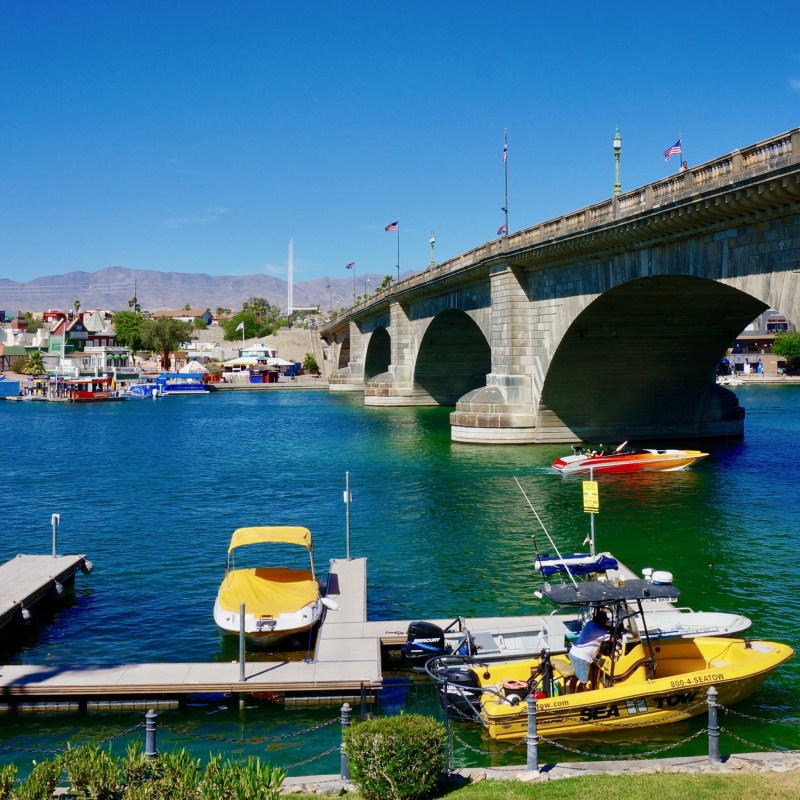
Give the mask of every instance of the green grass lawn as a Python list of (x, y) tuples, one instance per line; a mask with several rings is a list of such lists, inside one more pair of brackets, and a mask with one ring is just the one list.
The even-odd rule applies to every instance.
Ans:
[[(800, 771), (782, 773), (734, 774), (711, 774), (695, 775), (676, 773), (660, 773), (644, 775), (606, 775), (569, 778), (537, 783), (527, 783), (511, 780), (505, 781), (491, 780), (452, 789), (439, 796), (452, 800), (583, 800), (590, 798), (606, 800), (740, 800), (744, 798), (757, 798), (761, 800), (796, 800), (800, 795)], [(292, 794), (298, 800), (312, 800), (319, 795)]]

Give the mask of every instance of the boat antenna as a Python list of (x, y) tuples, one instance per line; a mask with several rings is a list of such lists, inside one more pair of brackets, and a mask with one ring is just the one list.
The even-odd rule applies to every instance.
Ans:
[[(514, 476), (514, 480), (533, 513), (560, 561), (565, 561), (553, 539), (546, 528), (516, 476)], [(578, 588), (578, 584), (574, 576), (566, 564), (564, 564), (567, 574), (576, 588)]]

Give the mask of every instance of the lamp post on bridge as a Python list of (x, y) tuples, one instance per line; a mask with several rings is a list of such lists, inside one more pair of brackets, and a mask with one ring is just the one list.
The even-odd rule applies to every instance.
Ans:
[(613, 142), (613, 146), (615, 162), (615, 174), (614, 195), (615, 197), (621, 194), (620, 171), (620, 158), (622, 146), (622, 141), (619, 129), (617, 126)]
[(435, 232), (432, 230), (429, 238), (429, 242), (431, 247), (431, 259), (430, 266), (432, 269), (435, 265), (434, 246), (435, 248), (436, 239)]

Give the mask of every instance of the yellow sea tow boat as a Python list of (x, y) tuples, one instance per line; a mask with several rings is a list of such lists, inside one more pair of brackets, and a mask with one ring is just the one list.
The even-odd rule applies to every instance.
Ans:
[(545, 651), (531, 659), (482, 664), (456, 664), (453, 659), (429, 662), (427, 670), (440, 684), (440, 694), (454, 716), (482, 723), (491, 738), (498, 740), (520, 739), (527, 734), (529, 701), (535, 699), (537, 732), (544, 737), (558, 738), (569, 735), (600, 735), (605, 730), (657, 725), (682, 720), (706, 712), (707, 689), (713, 685), (718, 693), (717, 702), (726, 707), (749, 696), (771, 673), (795, 653), (790, 646), (774, 642), (721, 638), (650, 640), (629, 623), (644, 616), (641, 611), (634, 616), (626, 609), (651, 599), (674, 599), (679, 591), (673, 586), (660, 586), (646, 580), (634, 580), (617, 587), (601, 581), (542, 587), (542, 593), (558, 604), (581, 605), (607, 610), (611, 621), (608, 637), (591, 667), (590, 680), (584, 688), (577, 684), (574, 670), (566, 652), (556, 653)]
[[(324, 606), (319, 583), (314, 571), (312, 535), (308, 528), (281, 526), (277, 527), (250, 527), (237, 529), (233, 534), (230, 542), (225, 576), (220, 586), (214, 608), (214, 621), (224, 633), (239, 635), (240, 631), (240, 607), (244, 603), (244, 633), (247, 640), (259, 646), (270, 645), (281, 639), (310, 630), (320, 621)], [(236, 569), (235, 556), (242, 557), (240, 548), (263, 544), (276, 545), (283, 557), (300, 547), (305, 551), (306, 564), (300, 567), (276, 566), (248, 566)]]

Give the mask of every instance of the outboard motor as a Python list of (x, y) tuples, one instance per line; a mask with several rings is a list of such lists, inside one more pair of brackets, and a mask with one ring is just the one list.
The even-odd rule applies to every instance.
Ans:
[(413, 667), (424, 667), (425, 663), (433, 657), (447, 655), (450, 651), (446, 648), (444, 631), (438, 625), (425, 621), (415, 621), (410, 624), (407, 631), (407, 642), (403, 649), (403, 653)]
[(475, 671), (467, 666), (453, 666), (437, 671), (437, 677), (440, 682), (438, 688), (440, 701), (451, 718), (473, 722), (479, 721), (479, 710), (482, 691), (478, 677)]

